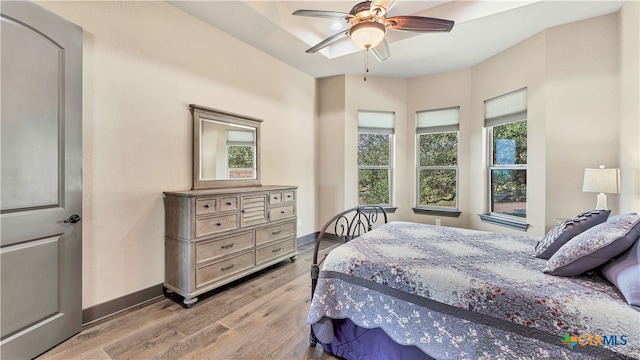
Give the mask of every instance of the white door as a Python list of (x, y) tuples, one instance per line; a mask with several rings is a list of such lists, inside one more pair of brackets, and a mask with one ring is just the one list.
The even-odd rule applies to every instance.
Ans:
[(1, 109), (0, 114), (1, 150), (0, 195), (1, 221), (0, 266), (1, 329), (0, 352), (2, 359), (33, 358), (80, 331), (82, 323), (81, 205), (81, 179), (82, 53), (82, 29), (30, 2), (1, 1), (0, 6)]

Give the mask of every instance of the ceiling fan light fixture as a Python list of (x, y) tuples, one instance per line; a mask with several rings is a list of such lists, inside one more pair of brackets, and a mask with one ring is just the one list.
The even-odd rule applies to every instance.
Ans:
[(350, 30), (350, 37), (355, 44), (362, 48), (366, 49), (376, 47), (384, 38), (386, 31), (386, 27), (382, 24), (378, 22), (372, 21), (370, 22), (365, 22), (359, 23), (353, 26)]

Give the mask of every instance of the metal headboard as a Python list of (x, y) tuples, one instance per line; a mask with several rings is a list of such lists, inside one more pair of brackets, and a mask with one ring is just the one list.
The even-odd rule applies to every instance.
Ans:
[[(311, 295), (313, 298), (319, 275), (320, 264), (324, 261), (324, 258), (318, 262), (318, 255), (320, 248), (320, 244), (326, 237), (330, 237), (339, 242), (345, 243), (371, 230), (381, 217), (386, 224), (388, 221), (386, 211), (381, 206), (373, 205), (357, 206), (344, 211), (336, 215), (324, 224), (315, 241), (315, 246), (311, 268), (311, 278), (312, 282), (311, 291)], [(310, 342), (313, 347), (318, 342), (311, 328)], [(327, 233), (328, 229), (333, 229), (333, 233)]]

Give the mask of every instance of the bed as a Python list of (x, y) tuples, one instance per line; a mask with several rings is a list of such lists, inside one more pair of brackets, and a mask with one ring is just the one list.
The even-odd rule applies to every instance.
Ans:
[[(405, 222), (388, 222), (382, 209), (357, 207), (339, 214), (326, 224), (318, 237), (312, 270), (312, 300), (306, 322), (312, 326), (310, 344), (320, 343), (326, 351), (347, 359), (615, 359), (640, 358), (640, 312), (628, 304), (617, 288), (595, 271), (589, 271), (577, 276), (555, 276), (544, 273), (547, 260), (532, 256), (539, 239), (530, 237)], [(319, 244), (331, 229), (344, 243), (330, 251), (321, 265), (318, 259)]]

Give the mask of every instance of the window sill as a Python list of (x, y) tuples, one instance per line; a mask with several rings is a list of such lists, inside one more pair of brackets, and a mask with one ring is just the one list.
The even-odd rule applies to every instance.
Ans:
[(510, 219), (504, 217), (487, 214), (478, 214), (482, 222), (488, 223), (496, 225), (510, 228), (522, 231), (527, 231), (529, 225), (525, 222)]
[(449, 217), (456, 217), (456, 218), (460, 216), (461, 212), (456, 210), (437, 210), (433, 209), (417, 208), (413, 207), (412, 209), (415, 214), (432, 215), (436, 216)]
[[(389, 206), (375, 205), (371, 205), (372, 206), (378, 206), (384, 209), (384, 210), (387, 214), (394, 213), (396, 212), (397, 208), (398, 207)], [(366, 213), (370, 211), (365, 208), (370, 205), (361, 205), (360, 205), (363, 209), (362, 211)]]

